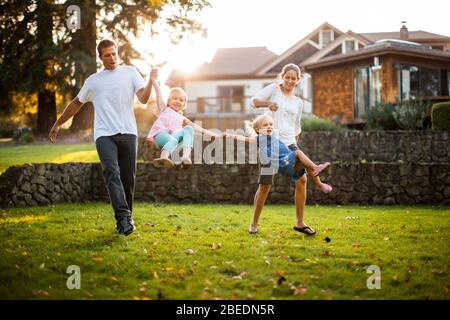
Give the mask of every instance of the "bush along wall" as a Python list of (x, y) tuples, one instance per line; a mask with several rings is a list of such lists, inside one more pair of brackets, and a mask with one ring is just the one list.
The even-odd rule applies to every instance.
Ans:
[(435, 130), (450, 130), (450, 102), (446, 103), (442, 103), (434, 104), (432, 108), (432, 129)]

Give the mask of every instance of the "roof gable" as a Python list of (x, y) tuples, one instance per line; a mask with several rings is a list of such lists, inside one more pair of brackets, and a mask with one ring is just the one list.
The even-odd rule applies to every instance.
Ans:
[(317, 52), (304, 61), (303, 61), (301, 65), (304, 65), (316, 62), (322, 58), (327, 57), (331, 53), (337, 48), (342, 45), (343, 42), (349, 40), (358, 40), (359, 43), (365, 46), (371, 43), (367, 39), (357, 34), (350, 30), (340, 36), (336, 39), (330, 44), (328, 46)]
[[(338, 29), (330, 24), (325, 22), (305, 37), (291, 47), (282, 54), (271, 61), (264, 65), (259, 69), (257, 70), (257, 74), (262, 74), (271, 72), (275, 67), (280, 65), (284, 63), (291, 56), (295, 56), (296, 51), (300, 50), (304, 46), (308, 44), (310, 46), (314, 46), (315, 43), (312, 41), (310, 39), (317, 35), (322, 29), (330, 29), (334, 31), (338, 36), (344, 33)], [(299, 64), (303, 61), (296, 61), (297, 64)], [(317, 45), (316, 50), (321, 50)], [(315, 53), (311, 49), (311, 55)]]

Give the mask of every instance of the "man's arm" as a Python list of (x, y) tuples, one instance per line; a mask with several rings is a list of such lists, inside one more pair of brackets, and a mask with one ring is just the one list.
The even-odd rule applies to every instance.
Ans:
[(70, 102), (64, 110), (62, 114), (55, 122), (49, 134), (49, 139), (53, 144), (56, 140), (57, 135), (59, 130), (59, 127), (72, 117), (79, 111), (83, 104), (83, 103), (79, 101), (78, 97), (76, 97)]
[(152, 88), (152, 82), (153, 81), (149, 80), (144, 88), (142, 88), (136, 92), (136, 96), (137, 96), (139, 101), (143, 104), (146, 104), (148, 101), (151, 94)]

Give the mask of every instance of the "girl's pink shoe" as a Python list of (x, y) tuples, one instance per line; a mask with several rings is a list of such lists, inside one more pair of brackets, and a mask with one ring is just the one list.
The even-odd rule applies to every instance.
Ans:
[(326, 193), (330, 193), (332, 190), (332, 186), (325, 183), (322, 183), (321, 187), (320, 188), (322, 192)]
[(315, 168), (312, 172), (313, 176), (317, 176), (321, 173), (320, 172), (324, 170), (330, 166), (330, 164), (331, 163), (327, 162), (323, 164), (319, 164), (316, 169)]

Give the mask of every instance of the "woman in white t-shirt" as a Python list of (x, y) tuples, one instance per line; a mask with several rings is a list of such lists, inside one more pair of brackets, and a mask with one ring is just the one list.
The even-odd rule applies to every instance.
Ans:
[[(265, 87), (252, 98), (252, 107), (257, 108), (267, 108), (266, 112), (270, 113), (273, 119), (273, 124), (275, 131), (278, 135), (279, 139), (293, 151), (300, 150), (297, 144), (297, 137), (301, 131), (300, 122), (303, 109), (303, 100), (292, 93), (301, 76), (300, 68), (296, 65), (291, 63), (284, 66), (279, 76), (281, 81), (269, 85)], [(249, 229), (249, 233), (256, 233), (259, 219), (262, 210), (272, 185), (274, 175), (269, 173), (262, 168), (258, 182), (259, 186), (255, 195), (253, 219)], [(304, 223), (304, 209), (306, 202), (306, 189), (307, 179), (303, 168), (303, 175), (296, 182), (295, 193), (296, 215), (296, 223), (294, 230), (310, 235), (316, 234), (315, 230)], [(327, 193), (332, 191), (332, 187), (321, 182), (319, 177), (313, 177), (315, 184), (319, 186), (321, 190)]]

